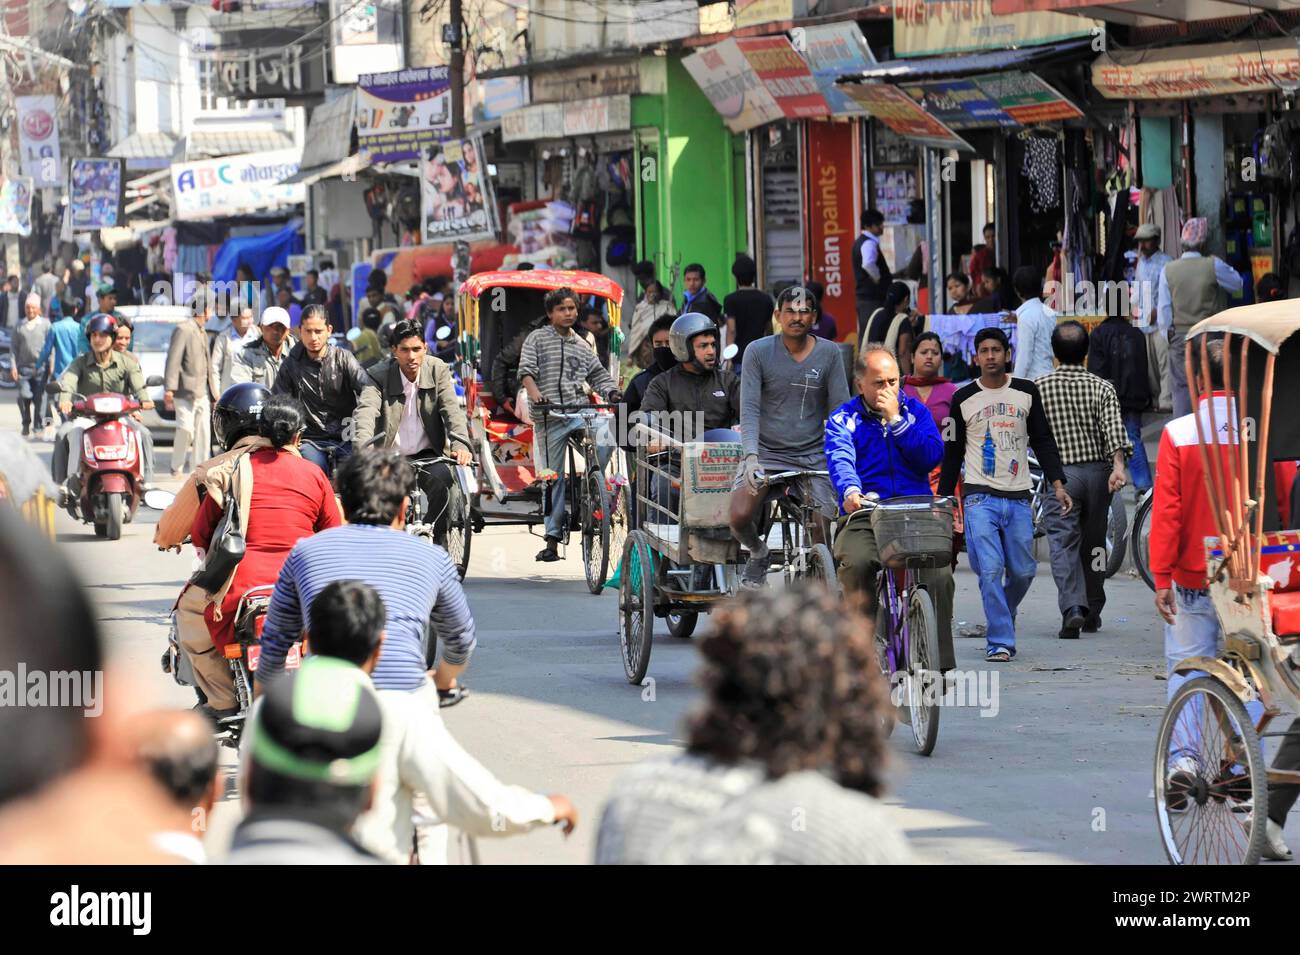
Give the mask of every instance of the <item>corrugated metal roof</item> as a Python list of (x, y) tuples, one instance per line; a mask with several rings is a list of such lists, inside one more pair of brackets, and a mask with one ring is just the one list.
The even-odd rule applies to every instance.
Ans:
[(107, 153), (108, 157), (127, 159), (169, 159), (175, 146), (176, 138), (164, 132), (135, 132), (115, 144)]
[(182, 139), (177, 145), (173, 158), (176, 162), (294, 148), (294, 139), (288, 134), (280, 131), (251, 129), (231, 129), (227, 130), (197, 130)]
[(990, 51), (965, 55), (898, 59), (882, 62), (866, 70), (840, 79), (858, 81), (875, 80), (898, 81), (906, 80), (913, 81), (991, 72), (1007, 69), (1022, 68), (1040, 62), (1057, 59), (1063, 55), (1084, 52), (1090, 47), (1090, 40), (1084, 39), (1040, 46)]

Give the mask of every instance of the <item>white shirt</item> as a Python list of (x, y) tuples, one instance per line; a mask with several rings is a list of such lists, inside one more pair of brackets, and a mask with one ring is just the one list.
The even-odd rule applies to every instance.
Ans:
[(1016, 309), (1017, 321), (1017, 339), (1013, 375), (1020, 378), (1034, 379), (1053, 372), (1053, 358), (1051, 344), (1051, 336), (1056, 324), (1054, 313), (1047, 309), (1040, 298), (1029, 298)]
[(151, 840), (155, 848), (162, 852), (196, 865), (207, 864), (206, 850), (201, 840), (191, 832), (177, 831), (167, 831), (152, 834)]
[(397, 438), (397, 448), (407, 457), (431, 446), (419, 412), (418, 389), (418, 378), (414, 381), (408, 380), (403, 372), (401, 373), (404, 393), (404, 407)]

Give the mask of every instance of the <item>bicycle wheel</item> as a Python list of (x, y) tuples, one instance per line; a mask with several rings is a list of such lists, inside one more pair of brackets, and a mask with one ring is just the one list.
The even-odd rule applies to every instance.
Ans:
[(1185, 682), (1168, 705), (1159, 730), (1154, 769), (1155, 812), (1162, 842), (1171, 864), (1256, 864), (1264, 844), (1268, 797), (1264, 757), (1255, 727), (1238, 697), (1216, 678), (1203, 676)]
[(670, 635), (675, 638), (684, 639), (691, 637), (697, 625), (699, 613), (692, 611), (675, 611), (665, 615)]
[(629, 484), (617, 485), (609, 491), (610, 501), (610, 537), (608, 550), (611, 555), (621, 554), (628, 533), (630, 529), (630, 509), (629, 500), (631, 488)]
[(840, 592), (839, 582), (835, 572), (835, 563), (829, 548), (825, 544), (817, 543), (808, 547), (797, 557), (794, 572), (794, 578), (796, 582), (824, 587), (834, 596), (839, 596)]
[(607, 577), (611, 519), (608, 494), (603, 473), (597, 466), (589, 467), (584, 476), (581, 500), (582, 513), (581, 526), (581, 540), (586, 582), (591, 593), (599, 595)]
[(650, 546), (644, 532), (634, 530), (628, 536), (622, 556), (622, 568), (619, 593), (619, 636), (625, 673), (629, 683), (639, 686), (646, 675), (652, 646), (654, 619), (654, 573)]
[(1154, 592), (1154, 581), (1149, 562), (1149, 542), (1153, 501), (1153, 493), (1148, 490), (1139, 503), (1135, 512), (1131, 534), (1131, 545), (1134, 566), (1147, 586)]
[(939, 647), (936, 617), (930, 595), (924, 589), (914, 588), (910, 597), (908, 612), (908, 668), (906, 701), (910, 712), (912, 733), (917, 750), (921, 755), (930, 756), (936, 744), (939, 724), (942, 675), (938, 669)]
[(1127, 536), (1128, 528), (1127, 513), (1122, 498), (1122, 491), (1112, 495), (1108, 519), (1106, 539), (1106, 554), (1107, 560), (1105, 574), (1106, 578), (1112, 577), (1121, 567), (1127, 552), (1128, 540)]
[(448, 522), (443, 544), (456, 567), (459, 578), (463, 580), (467, 571), (470, 555), (472, 536), (471, 511), (458, 486), (453, 485), (449, 494), (448, 507)]
[[(894, 685), (892, 672), (889, 661), (890, 632), (888, 612), (883, 613), (884, 624), (875, 627), (874, 636), (880, 670), (889, 692), (891, 705), (886, 708), (882, 721), (882, 728), (885, 739), (890, 736), (897, 721), (894, 711), (893, 689)], [(882, 583), (877, 589), (877, 601), (883, 606), (887, 598), (887, 591), (883, 583), (883, 574), (889, 571), (882, 571)]]

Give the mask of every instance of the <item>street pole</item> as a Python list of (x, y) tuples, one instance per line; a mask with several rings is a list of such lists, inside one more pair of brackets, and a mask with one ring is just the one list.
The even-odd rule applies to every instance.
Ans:
[[(449, 84), (451, 100), (452, 137), (462, 142), (466, 135), (464, 108), (464, 56), (462, 0), (449, 0), (450, 42)], [(453, 262), (454, 281), (457, 287), (469, 277), (471, 264), (469, 244), (459, 240), (454, 243)]]

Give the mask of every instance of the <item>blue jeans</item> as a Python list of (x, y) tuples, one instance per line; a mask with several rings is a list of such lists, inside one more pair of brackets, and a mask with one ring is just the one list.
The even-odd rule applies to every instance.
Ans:
[[(566, 525), (566, 473), (567, 463), (565, 449), (570, 435), (582, 432), (586, 422), (582, 417), (548, 419), (545, 434), (545, 466), (557, 472), (559, 476), (551, 488), (550, 509), (545, 521), (545, 533), (547, 537), (558, 540), (563, 538)], [(608, 417), (603, 415), (595, 419), (593, 425), (599, 463), (603, 472), (614, 450), (613, 438), (609, 430)]]
[(1141, 412), (1122, 412), (1122, 419), (1128, 436), (1135, 448), (1129, 463), (1133, 484), (1138, 491), (1145, 491), (1151, 488), (1153, 484), (1152, 475), (1141, 433)]
[(964, 498), (965, 537), (970, 563), (978, 578), (987, 629), (987, 652), (1004, 649), (1015, 655), (1014, 617), (1033, 580), (1037, 565), (1032, 552), (1033, 526), (1029, 500), (1005, 498), (976, 492)]
[[(332, 479), (333, 469), (343, 462), (353, 452), (351, 443), (333, 439), (313, 437), (309, 439), (304, 438), (300, 446), (300, 453), (303, 458), (319, 467), (327, 477)], [(328, 451), (334, 451), (332, 465)]]

